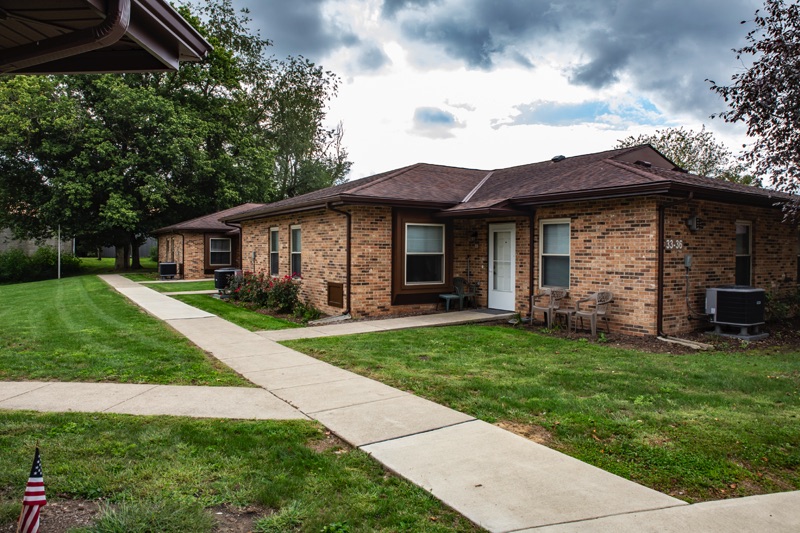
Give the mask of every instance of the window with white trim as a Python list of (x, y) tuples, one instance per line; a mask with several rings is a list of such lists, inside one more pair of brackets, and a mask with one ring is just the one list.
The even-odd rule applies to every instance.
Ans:
[(270, 228), (270, 265), (269, 272), (271, 276), (279, 276), (279, 228), (275, 227)]
[(301, 227), (297, 225), (290, 228), (291, 272), (292, 277), (300, 277), (302, 273), (301, 255), (302, 245)]
[(752, 281), (752, 223), (748, 221), (736, 221), (735, 229), (736, 235), (735, 281), (735, 285), (751, 285)]
[(405, 283), (409, 285), (416, 284), (444, 284), (445, 262), (445, 226), (441, 224), (429, 224), (407, 223), (405, 227)]
[(570, 219), (564, 219), (540, 220), (540, 287), (552, 287), (569, 288), (570, 276)]
[(214, 266), (231, 265), (231, 238), (209, 238), (209, 265)]

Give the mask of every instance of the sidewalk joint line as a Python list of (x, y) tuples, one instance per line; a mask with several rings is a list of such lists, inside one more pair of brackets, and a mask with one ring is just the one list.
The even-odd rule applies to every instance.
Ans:
[(534, 526), (526, 526), (516, 529), (506, 531), (505, 533), (514, 533), (520, 531), (526, 531), (532, 529), (537, 529), (567, 524), (571, 524), (587, 522), (618, 516), (623, 516), (642, 513), (647, 513), (669, 509), (688, 507), (692, 505), (682, 501), (683, 505), (679, 504), (654, 508), (634, 510), (593, 517), (589, 518), (577, 519)]
[[(9, 397), (2, 400), (0, 400), (0, 403), (34, 392), (47, 387), (55, 383), (60, 383), (58, 382), (36, 382), (42, 385), (33, 389), (26, 391), (20, 393)], [(16, 382), (19, 383), (25, 383), (23, 382)]]
[(389, 442), (395, 441), (411, 437), (445, 429), (477, 421), (476, 417), (471, 419), (453, 423), (438, 427), (419, 431), (396, 437), (375, 441), (357, 446), (360, 450), (364, 447)]
[[(149, 392), (157, 387), (163, 386), (156, 384), (151, 384), (152, 386), (138, 394), (137, 394), (108, 407), (100, 412), (104, 413), (111, 409), (115, 408), (148, 392)], [(134, 384), (137, 385), (148, 385), (146, 384)], [(120, 384), (123, 385), (133, 385), (131, 384)]]

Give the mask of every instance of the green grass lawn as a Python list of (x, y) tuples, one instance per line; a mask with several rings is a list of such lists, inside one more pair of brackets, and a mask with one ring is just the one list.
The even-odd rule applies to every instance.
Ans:
[(251, 331), (274, 330), (301, 327), (299, 324), (253, 311), (242, 306), (233, 304), (208, 295), (174, 295), (173, 297), (185, 303), (216, 315)]
[(204, 280), (202, 281), (180, 282), (156, 283), (149, 283), (142, 285), (144, 286), (161, 293), (172, 292), (180, 292), (206, 290), (215, 290), (215, 284), (214, 280)]
[[(119, 273), (114, 270), (115, 258), (103, 258), (99, 259), (88, 257), (80, 258), (82, 274), (100, 274)], [(126, 277), (132, 278), (135, 281), (152, 280), (158, 279), (157, 274), (157, 263), (148, 257), (141, 257), (140, 262), (144, 270), (142, 271), (123, 273)]]
[(109, 382), (250, 386), (248, 382), (222, 364), (211, 358), (162, 322), (144, 313), (95, 276), (78, 276), (57, 280), (0, 286), (0, 323), (2, 327), (0, 338), (0, 380), (111, 381)]
[[(395, 531), (481, 531), (421, 489), (386, 472), (366, 454), (343, 446), (325, 434), (317, 423), (303, 421), (244, 421), (198, 420), (175, 417), (139, 417), (119, 415), (51, 414), (0, 411), (0, 525), (0, 529), (10, 528), (17, 519), (36, 441), (40, 444), (48, 500), (71, 499), (101, 499), (116, 510), (101, 517), (96, 528), (80, 531), (157, 531), (165, 533), (212, 532), (213, 521), (210, 507), (222, 504), (244, 507), (256, 506), (261, 517), (255, 524), (255, 532), (326, 531), (348, 532)], [(46, 520), (41, 531), (48, 531)]]
[(300, 340), (283, 343), (308, 354), (493, 423), (499, 423), (586, 462), (687, 501), (696, 501), (800, 489), (800, 352), (795, 349), (776, 349), (738, 353), (701, 353), (682, 355), (642, 353), (589, 342), (553, 338), (510, 327), (474, 325)]

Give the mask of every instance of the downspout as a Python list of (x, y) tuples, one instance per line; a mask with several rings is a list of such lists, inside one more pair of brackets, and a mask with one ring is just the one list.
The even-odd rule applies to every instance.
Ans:
[[(244, 270), (243, 259), (243, 248), (242, 233), (241, 224), (237, 225), (230, 223), (226, 221), (221, 221), (227, 226), (239, 230), (238, 258), (239, 268)], [(253, 270), (255, 273), (255, 257), (253, 261), (254, 266)]]
[(332, 212), (344, 215), (347, 221), (346, 234), (346, 308), (342, 314), (347, 315), (351, 313), (351, 284), (352, 251), (351, 247), (352, 241), (352, 217), (351, 213), (332, 207), (330, 203), (326, 204), (326, 209)]
[(534, 249), (534, 245), (535, 241), (534, 236), (534, 232), (536, 212), (536, 208), (535, 207), (531, 209), (529, 217), (529, 252), (530, 256), (529, 267), (529, 295), (527, 301), (528, 306), (533, 305), (531, 304), (534, 293), (534, 260), (535, 256)]
[(687, 198), (675, 201), (671, 203), (661, 203), (658, 207), (658, 239), (657, 246), (658, 246), (657, 263), (657, 336), (665, 337), (666, 336), (663, 332), (663, 322), (664, 270), (665, 255), (664, 251), (665, 245), (665, 228), (666, 208), (689, 202), (693, 199), (693, 192), (690, 192)]
[(119, 41), (127, 32), (131, 16), (131, 0), (109, 0), (106, 15), (102, 22), (94, 26), (73, 32), (22, 45), (0, 52), (0, 72), (7, 73), (24, 68), (107, 47)]

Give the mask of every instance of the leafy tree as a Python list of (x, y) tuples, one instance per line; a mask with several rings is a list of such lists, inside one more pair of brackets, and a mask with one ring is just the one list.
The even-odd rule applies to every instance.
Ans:
[[(349, 166), (340, 143), (330, 150), (333, 132), (322, 127), (328, 100), (335, 92), (337, 77), (304, 60), (279, 61), (266, 55), (269, 42), (248, 31), (246, 12), (237, 15), (229, 0), (221, 0), (181, 11), (215, 47), (205, 62), (183, 65), (178, 73), (43, 77), (18, 76), (0, 79), (0, 226), (10, 226), (18, 237), (44, 237), (60, 224), (66, 236), (79, 236), (87, 244), (116, 246), (118, 267), (128, 266), (127, 249), (137, 250), (149, 232), (159, 227), (249, 201), (267, 202), (330, 184), (343, 176)], [(292, 173), (283, 173), (283, 161), (292, 161)]]
[(751, 63), (744, 71), (733, 75), (729, 86), (719, 85), (710, 79), (711, 89), (723, 97), (730, 110), (717, 114), (728, 123), (744, 122), (753, 142), (745, 146), (744, 161), (752, 166), (758, 176), (769, 177), (777, 189), (794, 193), (798, 192), (800, 176), (800, 5), (782, 0), (765, 0), (764, 11), (756, 10), (754, 21), (756, 27), (746, 34), (747, 45), (734, 50), (738, 59)]
[(729, 181), (760, 186), (760, 182), (751, 175), (746, 174), (744, 168), (723, 143), (716, 141), (712, 133), (703, 127), (699, 132), (681, 127), (658, 130), (651, 134), (642, 134), (618, 140), (616, 148), (624, 148), (644, 144), (649, 144), (658, 150), (679, 167), (694, 174), (722, 179)]

